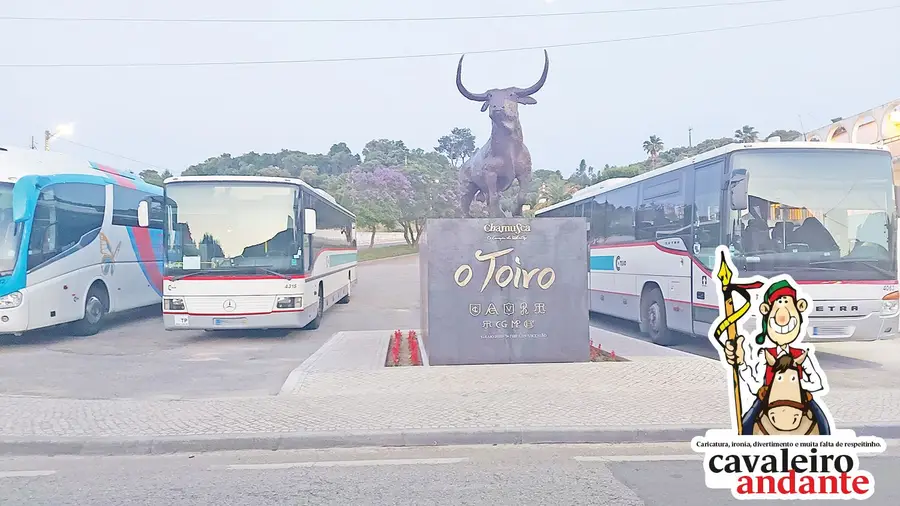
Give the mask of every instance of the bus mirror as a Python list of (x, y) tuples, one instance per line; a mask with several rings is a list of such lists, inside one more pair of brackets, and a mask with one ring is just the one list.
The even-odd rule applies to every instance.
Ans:
[(304, 232), (307, 234), (312, 234), (316, 233), (316, 229), (317, 225), (316, 220), (316, 211), (313, 209), (304, 209), (303, 216), (303, 222)]
[(149, 227), (149, 204), (147, 200), (141, 200), (138, 205), (138, 227)]
[(748, 194), (749, 172), (745, 169), (734, 169), (731, 174), (729, 183), (730, 193), (731, 209), (739, 211), (748, 209)]

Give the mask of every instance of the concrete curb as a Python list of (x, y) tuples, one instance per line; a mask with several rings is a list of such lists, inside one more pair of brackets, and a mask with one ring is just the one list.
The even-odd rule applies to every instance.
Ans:
[(381, 258), (366, 260), (357, 261), (358, 264), (367, 264), (384, 261), (399, 259), (415, 256), (418, 256), (418, 252), (414, 253)]
[[(213, 436), (180, 436), (137, 438), (18, 438), (0, 437), (0, 456), (44, 456), (67, 455), (96, 456), (123, 456), (213, 452), (218, 451), (326, 449), (330, 448), (428, 446), (520, 444), (601, 444), (687, 442), (711, 428), (725, 427), (697, 426), (638, 426), (626, 428), (564, 428), (492, 429), (488, 428), (375, 431), (319, 432), (217, 435)], [(858, 435), (869, 435), (889, 439), (900, 439), (900, 423), (890, 424), (845, 426), (840, 428), (854, 429)]]

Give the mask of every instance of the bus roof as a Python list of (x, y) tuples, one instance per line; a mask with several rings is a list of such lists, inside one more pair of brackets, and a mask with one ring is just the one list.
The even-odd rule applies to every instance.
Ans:
[(293, 184), (299, 186), (319, 196), (330, 205), (355, 218), (356, 215), (336, 202), (335, 198), (323, 189), (313, 187), (302, 180), (297, 178), (276, 177), (270, 176), (249, 176), (227, 175), (204, 175), (202, 176), (175, 176), (165, 179), (164, 185), (175, 183), (197, 182), (250, 183), (260, 183)]
[(890, 153), (888, 149), (882, 146), (867, 144), (835, 143), (794, 141), (786, 142), (733, 143), (708, 151), (638, 175), (631, 178), (616, 178), (615, 182), (611, 184), (604, 181), (578, 191), (574, 194), (572, 199), (566, 200), (541, 209), (536, 211), (536, 215), (589, 199), (618, 187), (638, 182), (707, 160), (736, 151), (760, 149), (835, 149), (869, 151), (879, 151)]
[(163, 191), (160, 187), (146, 183), (136, 173), (120, 170), (63, 153), (18, 148), (0, 147), (0, 182), (13, 182), (25, 176), (32, 175), (53, 177), (58, 181), (65, 182), (66, 176), (75, 175), (88, 175), (102, 177), (112, 184), (140, 190), (148, 193), (161, 195)]

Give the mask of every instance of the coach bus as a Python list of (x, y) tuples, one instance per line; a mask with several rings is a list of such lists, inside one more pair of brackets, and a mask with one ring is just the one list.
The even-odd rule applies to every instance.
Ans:
[[(357, 280), (357, 253), (355, 216), (322, 190), (310, 186), (298, 179), (254, 176), (188, 176), (168, 178), (164, 183), (165, 211), (165, 253), (163, 309), (166, 330), (204, 329), (209, 330), (237, 329), (318, 328), (325, 312), (335, 304), (347, 304)], [(140, 218), (146, 220), (144, 208)]]
[(536, 217), (584, 217), (588, 223), (590, 309), (595, 312), (636, 321), (653, 342), (664, 345), (673, 344), (679, 332), (705, 336), (718, 314), (718, 299), (713, 278), (716, 246), (726, 244), (740, 273), (745, 276), (790, 274), (814, 300), (807, 332), (811, 341), (875, 340), (894, 337), (898, 330), (897, 219), (890, 152), (879, 146), (807, 142), (731, 144), (608, 186), (600, 184), (570, 200), (536, 211)]
[[(57, 153), (0, 147), (0, 334), (15, 334), (65, 323), (72, 323), (72, 330), (79, 335), (92, 335), (100, 330), (107, 314), (161, 303), (162, 293), (162, 189), (142, 181), (137, 175)], [(148, 209), (149, 221), (141, 226), (137, 221), (140, 202)]]

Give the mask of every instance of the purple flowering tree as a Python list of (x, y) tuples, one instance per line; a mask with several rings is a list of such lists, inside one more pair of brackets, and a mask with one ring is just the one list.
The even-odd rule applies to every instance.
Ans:
[(370, 247), (374, 246), (376, 232), (379, 225), (390, 228), (397, 226), (402, 216), (401, 206), (412, 198), (413, 192), (410, 182), (406, 175), (399, 170), (392, 168), (378, 168), (372, 171), (356, 169), (347, 174), (339, 193), (342, 201), (356, 214), (358, 227), (362, 230), (367, 230), (371, 232)]

